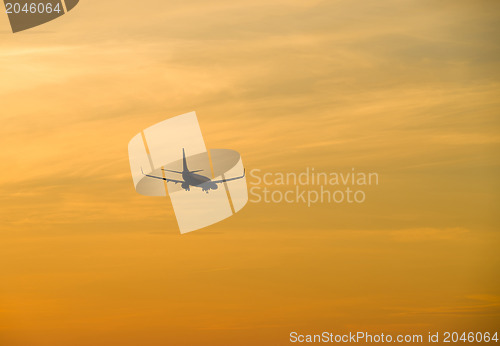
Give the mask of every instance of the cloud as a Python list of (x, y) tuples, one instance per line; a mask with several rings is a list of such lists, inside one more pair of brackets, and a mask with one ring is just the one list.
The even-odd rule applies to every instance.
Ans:
[(473, 304), (464, 305), (460, 306), (452, 305), (454, 306), (447, 306), (421, 307), (410, 308), (400, 313), (406, 315), (434, 315), (457, 316), (473, 316), (477, 315), (486, 316), (500, 316), (500, 303), (497, 298), (493, 301), (489, 301), (488, 303), (480, 302)]

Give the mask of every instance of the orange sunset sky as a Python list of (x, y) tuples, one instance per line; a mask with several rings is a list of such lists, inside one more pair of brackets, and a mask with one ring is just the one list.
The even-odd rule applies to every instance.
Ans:
[[(84, 0), (73, 10), (55, 21), (12, 35), (7, 16), (0, 13), (0, 264), (0, 346), (289, 345), (289, 332), (309, 333), (320, 332), (428, 333), (438, 331), (500, 331), (499, 219), (500, 81), (500, 3), (496, 1), (400, 1), (196, 0), (106, 1)], [(236, 215), (208, 228), (180, 236), (169, 198), (144, 197), (135, 192), (128, 163), (127, 142), (139, 131), (167, 118), (195, 110), (208, 148), (231, 148), (241, 153), (247, 171), (258, 168), (265, 172), (300, 172), (311, 166), (322, 172), (377, 171), (380, 185), (367, 188), (365, 204), (278, 204), (250, 203)]]

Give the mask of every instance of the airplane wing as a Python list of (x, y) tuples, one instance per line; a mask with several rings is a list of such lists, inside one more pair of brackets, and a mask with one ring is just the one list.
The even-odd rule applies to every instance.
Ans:
[(245, 168), (242, 176), (241, 176), (227, 179), (215, 180), (210, 181), (214, 183), (216, 183), (217, 184), (226, 182), (240, 179), (244, 177), (245, 177)]
[(185, 182), (181, 180), (170, 179), (168, 178), (159, 177), (147, 174), (146, 174), (142, 171), (142, 167), (141, 166), (141, 171), (143, 174), (144, 175), (148, 177), (164, 180), (168, 182), (181, 183), (181, 184)]

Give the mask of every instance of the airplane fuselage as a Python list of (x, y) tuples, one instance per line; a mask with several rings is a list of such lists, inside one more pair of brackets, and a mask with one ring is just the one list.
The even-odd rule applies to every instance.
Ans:
[(199, 174), (188, 172), (182, 172), (182, 177), (185, 182), (188, 186), (199, 187), (203, 188), (203, 190), (207, 190), (211, 189), (215, 190), (218, 188), (217, 184), (213, 183), (210, 178), (207, 177)]

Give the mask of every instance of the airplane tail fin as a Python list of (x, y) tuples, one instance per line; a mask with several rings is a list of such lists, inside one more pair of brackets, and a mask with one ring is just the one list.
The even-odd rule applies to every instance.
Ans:
[(184, 172), (188, 172), (189, 171), (187, 166), (187, 162), (185, 154), (185, 151), (183, 147), (183, 170)]

